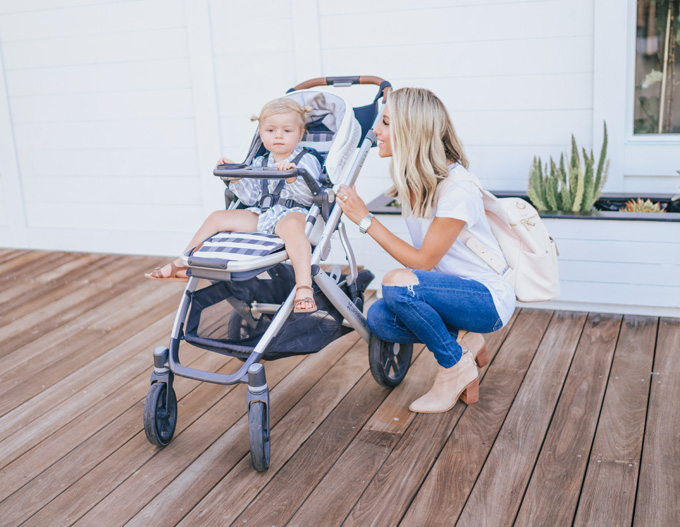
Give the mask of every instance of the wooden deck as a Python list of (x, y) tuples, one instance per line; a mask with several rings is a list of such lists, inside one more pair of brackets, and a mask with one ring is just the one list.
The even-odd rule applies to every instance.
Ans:
[[(179, 424), (171, 445), (161, 449), (146, 442), (141, 417), (156, 345), (166, 345), (183, 285), (148, 282), (141, 275), (162, 261), (158, 258), (0, 250), (0, 525), (62, 526), (163, 525), (333, 526), (506, 526), (680, 526), (680, 319), (526, 310), (518, 311), (507, 327), (487, 339), (493, 362), (481, 372), (480, 402), (467, 408), (461, 402), (446, 414), (414, 415), (407, 405), (428, 388), (436, 368), (431, 354), (418, 346), (406, 381), (392, 391), (381, 388), (368, 373), (367, 346), (353, 331), (316, 354), (266, 363), (272, 406), (272, 453), (270, 470), (258, 474), (250, 466), (245, 386), (225, 387), (176, 378), (175, 387), (179, 401)], [(215, 371), (232, 372), (241, 362), (212, 353), (188, 348), (182, 362)]]

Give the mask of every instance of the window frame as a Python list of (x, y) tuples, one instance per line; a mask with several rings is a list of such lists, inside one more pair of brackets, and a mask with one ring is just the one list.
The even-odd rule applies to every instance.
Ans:
[(633, 134), (635, 82), (636, 20), (637, 0), (629, 0), (622, 10), (620, 0), (594, 0), (593, 77), (594, 81), (593, 98), (593, 145), (597, 148), (602, 143), (603, 121), (607, 122), (609, 141), (608, 156), (610, 160), (609, 176), (605, 191), (612, 192), (626, 192), (625, 177), (639, 178), (661, 176), (677, 176), (676, 171), (680, 166), (671, 168), (671, 159), (680, 159), (680, 134)]

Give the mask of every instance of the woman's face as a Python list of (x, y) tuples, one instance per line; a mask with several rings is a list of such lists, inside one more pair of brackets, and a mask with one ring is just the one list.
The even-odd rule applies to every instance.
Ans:
[(379, 156), (384, 158), (384, 157), (392, 157), (392, 151), (390, 139), (390, 132), (389, 125), (390, 121), (389, 116), (389, 109), (386, 103), (382, 118), (378, 125), (373, 130), (378, 140)]

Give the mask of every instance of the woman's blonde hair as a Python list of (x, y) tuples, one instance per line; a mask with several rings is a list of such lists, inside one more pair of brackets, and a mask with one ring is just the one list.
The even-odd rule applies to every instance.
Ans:
[(391, 197), (395, 197), (401, 202), (403, 212), (417, 217), (430, 218), (437, 188), (449, 174), (448, 164), (459, 163), (467, 169), (468, 163), (446, 108), (440, 99), (429, 90), (420, 88), (402, 88), (389, 93), (388, 100), (390, 115), (389, 127), (392, 152), (391, 177), (394, 185), (388, 192)]
[(304, 131), (307, 116), (312, 110), (312, 108), (308, 106), (303, 107), (295, 100), (289, 97), (282, 97), (270, 101), (264, 105), (259, 115), (260, 116), (252, 116), (250, 121), (259, 121), (260, 125), (267, 117), (278, 114), (287, 113), (294, 113), (300, 118), (300, 126)]

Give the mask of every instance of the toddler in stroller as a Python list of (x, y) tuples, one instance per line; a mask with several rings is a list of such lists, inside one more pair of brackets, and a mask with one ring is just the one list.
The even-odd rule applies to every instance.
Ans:
[[(215, 211), (206, 219), (191, 240), (185, 252), (198, 247), (209, 237), (223, 231), (257, 232), (276, 235), (282, 239), (295, 272), (296, 292), (294, 312), (312, 312), (317, 309), (312, 295), (311, 262), (311, 246), (305, 234), (305, 218), (314, 197), (302, 177), (293, 176), (287, 179), (271, 180), (238, 179), (230, 185), (231, 189), (248, 208)], [(321, 173), (320, 155), (299, 144), (305, 132), (306, 115), (312, 111), (311, 107), (302, 108), (296, 100), (284, 97), (270, 101), (262, 109), (258, 118), (252, 118), (259, 121), (258, 133), (266, 152), (253, 160), (252, 167), (275, 167), (280, 171), (295, 170), (299, 166), (307, 171), (317, 181)], [(147, 278), (164, 281), (187, 280), (186, 269), (179, 258), (147, 274)], [(221, 158), (217, 165), (235, 165), (232, 160)]]
[[(184, 256), (188, 281), (173, 324), (169, 347), (159, 347), (154, 350), (154, 368), (144, 407), (144, 427), (147, 438), (153, 445), (166, 446), (172, 439), (177, 421), (177, 402), (172, 384), (175, 375), (223, 385), (248, 383), (247, 397), (251, 460), (255, 470), (268, 469), (270, 451), (269, 390), (261, 361), (320, 351), (332, 341), (354, 329), (369, 345), (369, 365), (376, 380), (385, 386), (396, 386), (404, 377), (410, 363), (412, 345), (387, 343), (370, 334), (363, 314), (364, 290), (373, 278), (371, 271), (358, 269), (331, 183), (353, 185), (369, 150), (377, 141), (371, 129), (381, 117), (379, 102), (390, 88), (389, 83), (376, 77), (330, 77), (306, 81), (292, 90), (284, 97), (297, 102), (299, 108), (310, 107), (302, 140), (294, 133), (295, 148), (277, 153), (275, 143), (266, 161), (257, 161), (265, 156), (268, 141), (264, 117), (243, 164), (220, 164), (213, 172), (227, 183), (225, 194), (229, 213), (249, 214), (248, 232), (226, 232), (195, 240)], [(281, 188), (304, 182), (308, 189), (308, 201), (303, 201), (305, 245), (311, 248), (311, 257), (304, 256), (307, 268), (299, 271), (284, 262), (295, 259), (291, 245), (277, 236), (284, 220), (293, 214), (288, 212), (281, 221), (271, 221), (274, 231), (256, 232), (267, 220), (261, 212), (276, 204), (277, 198), (267, 197), (272, 181), (278, 188), (285, 179), (292, 181)], [(180, 345), (182, 341), (195, 346), (241, 359), (245, 363), (233, 374), (203, 371), (180, 364)], [(338, 87), (372, 83), (380, 87), (377, 95), (368, 106), (353, 108), (341, 97), (326, 91), (315, 91), (308, 88), (331, 84)], [(337, 264), (328, 272), (319, 265), (328, 258), (335, 235), (339, 238), (347, 260), (348, 273), (342, 274)], [(316, 171), (315, 154), (306, 155), (292, 164), (298, 147), (312, 147), (322, 158), (320, 176)], [(311, 276), (309, 302), (296, 294), (307, 277)], [(296, 209), (297, 195), (283, 203), (288, 209)], [(170, 274), (167, 266), (157, 271), (162, 277)], [(242, 206), (260, 208), (260, 213), (243, 210)], [(260, 198), (260, 205), (254, 205), (253, 196)], [(304, 313), (293, 313), (296, 304)]]

